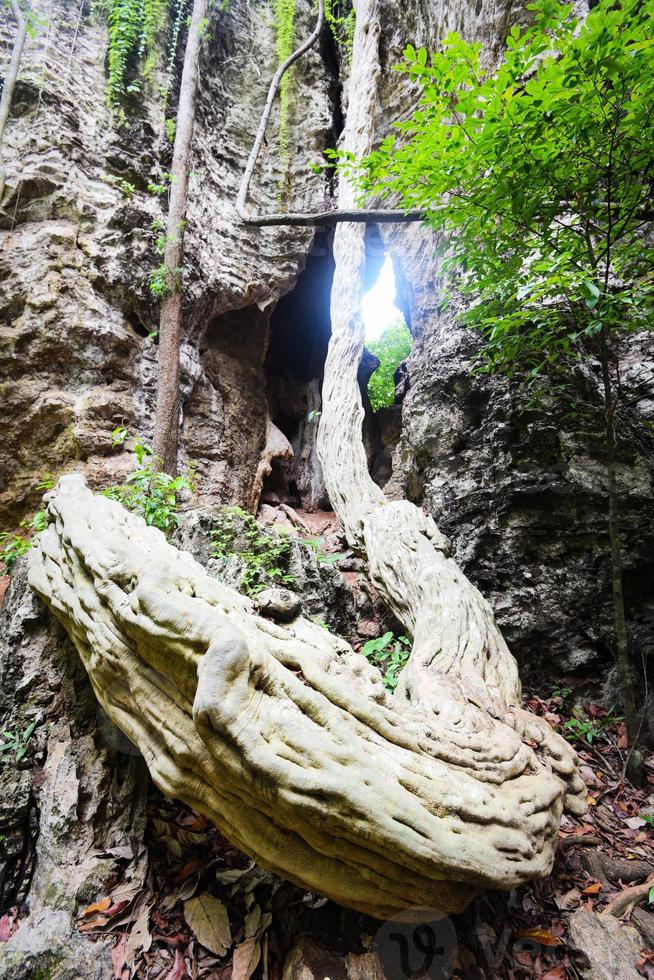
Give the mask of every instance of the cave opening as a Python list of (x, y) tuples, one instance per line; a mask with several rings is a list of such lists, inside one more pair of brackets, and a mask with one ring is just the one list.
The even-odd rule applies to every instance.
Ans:
[(330, 508), (316, 452), (315, 441), (320, 410), (323, 373), (331, 331), (330, 302), (334, 270), (330, 233), (317, 235), (304, 268), (292, 290), (280, 299), (270, 319), (270, 341), (265, 365), (268, 403), (271, 421), (289, 442), (293, 452), (293, 458), (276, 457), (271, 460), (271, 471), (264, 481), (261, 498), (262, 504), (288, 504), (296, 508), (312, 511)]
[[(331, 510), (317, 456), (315, 442), (320, 415), (322, 382), (331, 330), (330, 303), (334, 269), (332, 250), (333, 233), (327, 232), (317, 236), (304, 268), (292, 289), (280, 299), (270, 318), (269, 346), (265, 364), (266, 390), (270, 420), (288, 442), (293, 453), (281, 453), (270, 460), (270, 472), (263, 480), (261, 505), (288, 505), (304, 511)], [(402, 384), (406, 376), (404, 361), (411, 350), (411, 337), (408, 327), (401, 279), (375, 225), (366, 231), (366, 260), (361, 311), (365, 329), (366, 344), (359, 371), (359, 376), (364, 412), (363, 434), (371, 475), (383, 487), (392, 476), (392, 457), (400, 437)]]

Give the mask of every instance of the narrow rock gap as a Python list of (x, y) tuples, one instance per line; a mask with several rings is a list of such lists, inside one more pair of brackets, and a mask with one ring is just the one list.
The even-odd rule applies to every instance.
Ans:
[[(364, 424), (364, 438), (370, 473), (374, 481), (383, 488), (392, 477), (392, 459), (401, 435), (402, 414), (401, 403), (408, 387), (408, 373), (404, 360), (394, 372), (395, 396), (393, 404), (374, 410), (368, 391), (368, 382), (379, 364), (378, 358), (365, 347), (359, 371), (359, 379), (365, 413)], [(377, 226), (369, 225), (366, 232), (366, 264), (363, 285), (364, 300), (362, 306), (366, 331), (366, 346), (379, 336), (392, 321), (394, 309), (399, 312), (410, 330), (407, 297), (407, 285), (400, 274), (398, 265), (386, 248)], [(395, 284), (395, 296), (388, 306), (378, 307), (379, 322), (372, 324), (369, 303), (366, 309), (366, 297), (376, 288), (384, 274), (385, 263), (391, 260)]]
[(281, 430), (293, 449), (293, 459), (272, 459), (272, 471), (263, 484), (262, 502), (275, 505), (282, 503), (308, 510), (330, 509), (315, 449), (315, 435), (320, 409), (320, 396), (324, 364), (331, 330), (329, 305), (334, 266), (328, 235), (319, 235), (294, 289), (279, 301), (270, 320), (270, 342), (265, 367), (268, 404), (272, 422)]

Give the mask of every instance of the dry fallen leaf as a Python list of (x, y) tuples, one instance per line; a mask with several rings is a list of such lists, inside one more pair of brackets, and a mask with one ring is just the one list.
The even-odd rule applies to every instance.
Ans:
[(542, 945), (547, 946), (554, 947), (562, 945), (562, 940), (546, 929), (537, 927), (520, 930), (515, 933), (515, 937), (529, 938), (534, 940)]
[(541, 980), (566, 980), (566, 971), (564, 966), (560, 965), (552, 968), (547, 973), (542, 976)]
[(562, 895), (554, 895), (554, 901), (557, 907), (561, 910), (571, 910), (577, 908), (580, 903), (581, 898), (581, 894), (578, 889), (574, 887)]
[(81, 914), (84, 918), (98, 913), (106, 912), (112, 904), (112, 899), (108, 896), (107, 896), (85, 908)]
[(184, 905), (184, 917), (198, 940), (203, 946), (220, 957), (224, 955), (231, 945), (232, 941), (231, 932), (227, 911), (222, 902), (208, 892), (204, 892), (199, 895), (186, 901)]
[(183, 980), (184, 977), (188, 976), (183, 955), (178, 948), (175, 952), (175, 959), (171, 970), (165, 976), (164, 980)]
[(122, 933), (118, 938), (111, 951), (111, 957), (114, 977), (120, 977), (127, 958), (125, 954), (128, 937), (126, 933)]
[(248, 939), (237, 946), (234, 952), (232, 967), (232, 980), (249, 980), (256, 969), (260, 958), (260, 949), (259, 942), (255, 939)]
[(125, 953), (125, 958), (128, 965), (132, 966), (136, 960), (139, 950), (146, 952), (150, 949), (152, 942), (152, 938), (148, 926), (151, 906), (146, 903), (139, 910), (134, 924), (128, 938)]

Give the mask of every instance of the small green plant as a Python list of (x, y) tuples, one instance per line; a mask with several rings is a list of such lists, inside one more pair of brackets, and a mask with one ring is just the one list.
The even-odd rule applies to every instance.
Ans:
[[(169, 172), (163, 172), (160, 176), (160, 182), (150, 181), (147, 185), (147, 189), (150, 194), (157, 196), (161, 196), (165, 194), (175, 179), (173, 174)], [(165, 227), (164, 223), (161, 221), (161, 227)]]
[(35, 719), (24, 729), (22, 733), (16, 728), (14, 731), (6, 730), (2, 732), (2, 742), (0, 742), (0, 762), (5, 765), (12, 761), (11, 757), (13, 752), (13, 761), (15, 764), (21, 761), (27, 751), (29, 741), (37, 725), (37, 720)]
[(30, 549), (32, 544), (31, 540), (21, 535), (13, 535), (8, 532), (0, 533), (0, 545), (2, 549), (0, 552), (0, 560), (3, 562), (6, 574), (11, 573), (13, 567), (17, 560)]
[(40, 491), (46, 491), (54, 488), (57, 479), (55, 475), (50, 472), (47, 472), (42, 475), (39, 481), (35, 486), (35, 490)]
[(166, 118), (165, 123), (166, 137), (169, 143), (174, 143), (175, 136), (176, 130), (176, 121), (170, 118)]
[(553, 698), (560, 698), (563, 702), (567, 702), (569, 700), (572, 693), (572, 689), (568, 687), (556, 687), (552, 689), (551, 696)]
[(282, 529), (265, 532), (250, 514), (238, 507), (225, 507), (220, 512), (211, 531), (212, 553), (215, 558), (226, 559), (236, 554), (243, 562), (245, 567), (240, 582), (240, 588), (246, 595), (254, 596), (266, 588), (277, 586), (291, 586), (296, 580), (289, 570), (292, 542), (288, 533)]
[(28, 552), (32, 546), (34, 536), (44, 530), (47, 526), (47, 516), (45, 510), (39, 510), (30, 518), (26, 518), (21, 521), (19, 527), (24, 528), (28, 531), (28, 536), (19, 533), (14, 535), (9, 532), (0, 533), (0, 562), (4, 563), (5, 574), (10, 574), (18, 558)]
[(314, 553), (318, 564), (328, 566), (333, 564), (345, 556), (346, 552), (330, 553), (328, 554), (324, 552), (324, 540), (321, 536), (316, 538), (306, 538), (302, 540)]
[(121, 447), (129, 436), (129, 432), (126, 427), (120, 425), (111, 432), (112, 446), (114, 448)]
[(117, 188), (123, 195), (129, 199), (133, 198), (134, 194), (136, 191), (136, 186), (132, 183), (115, 175), (109, 174), (102, 177), (103, 181)]
[(578, 741), (585, 742), (589, 745), (598, 740), (605, 740), (608, 728), (613, 725), (621, 719), (609, 711), (606, 717), (595, 719), (574, 717), (565, 722), (564, 726), (564, 735), (570, 739)]
[(142, 516), (148, 525), (156, 527), (168, 535), (179, 525), (181, 519), (179, 514), (180, 496), (185, 491), (192, 493), (195, 488), (193, 468), (189, 465), (184, 473), (174, 477), (160, 470), (158, 458), (154, 456), (151, 449), (140, 440), (137, 440), (134, 449), (137, 460), (137, 468), (127, 476), (123, 484), (104, 489), (103, 494)]
[(380, 637), (367, 641), (362, 648), (361, 653), (382, 672), (383, 683), (387, 690), (394, 691), (398, 682), (398, 676), (410, 657), (411, 644), (409, 639), (405, 636), (396, 637), (392, 631), (388, 631)]
[(179, 244), (179, 238), (175, 237), (169, 237), (164, 234), (158, 234), (155, 243), (155, 250), (158, 255), (164, 255), (166, 248), (170, 243), (175, 245)]
[(159, 299), (167, 295), (176, 290), (180, 287), (183, 270), (182, 267), (176, 267), (170, 270), (166, 270), (166, 266), (163, 263), (150, 273), (149, 282), (149, 288), (151, 293), (155, 298)]

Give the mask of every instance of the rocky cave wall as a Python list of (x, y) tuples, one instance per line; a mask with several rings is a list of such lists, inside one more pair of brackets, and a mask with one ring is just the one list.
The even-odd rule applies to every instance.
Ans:
[[(159, 265), (151, 223), (162, 214), (161, 200), (146, 189), (170, 164), (171, 148), (162, 135), (162, 109), (155, 76), (128, 107), (125, 124), (118, 126), (106, 104), (106, 26), (65, 0), (41, 0), (33, 5), (42, 22), (35, 37), (27, 39), (5, 143), (7, 187), (0, 217), (0, 361), (4, 422), (0, 438), (0, 516), (3, 526), (12, 526), (39, 502), (34, 487), (42, 474), (82, 466), (95, 486), (109, 483), (132, 467), (128, 450), (112, 451), (110, 433), (118, 423), (147, 438), (151, 435), (156, 354), (157, 307), (148, 290), (148, 274)], [(226, 12), (215, 11), (212, 35), (203, 52), (186, 235), (182, 455), (197, 463), (201, 501), (249, 504), (266, 430), (264, 365), (269, 316), (278, 298), (292, 287), (314, 239), (311, 230), (246, 229), (235, 220), (234, 200), (275, 62), (274, 22), (270, 6), (234, 0)], [(322, 205), (323, 184), (308, 168), (334, 140), (334, 53), (324, 48), (307, 54), (293, 84), (288, 161), (279, 158), (273, 119), (268, 146), (253, 182), (254, 207), (270, 208), (290, 194), (299, 207)], [(298, 0), (296, 20), (298, 36), (306, 34), (314, 14), (309, 0)], [(8, 54), (12, 27), (9, 17), (0, 22), (3, 62)], [(232, 354), (215, 343), (236, 334), (246, 341)], [(116, 177), (135, 186), (133, 195), (125, 194), (115, 184)]]
[[(456, 305), (441, 310), (442, 288), (430, 234), (414, 226), (382, 227), (381, 234), (394, 262), (400, 295), (414, 336), (414, 348), (406, 366), (409, 380), (403, 404), (401, 439), (394, 455), (393, 493), (424, 505), (453, 542), (455, 559), (490, 601), (500, 626), (529, 683), (551, 689), (554, 684), (590, 682), (596, 692), (601, 684), (608, 704), (620, 703), (614, 667), (607, 505), (598, 374), (582, 372), (576, 382), (582, 396), (599, 407), (593, 419), (570, 419), (553, 403), (543, 412), (523, 412), (524, 395), (505, 379), (469, 375), (480, 345), (475, 335), (455, 322)], [(651, 335), (635, 337), (622, 351), (622, 381), (626, 402), (620, 418), (618, 478), (621, 490), (625, 596), (633, 662), (641, 679), (643, 658), (654, 651), (654, 346)], [(495, 57), (509, 26), (525, 16), (525, 4), (507, 0), (450, 4), (417, 2), (386, 6), (382, 50), (382, 79), (378, 118), (379, 137), (412, 106), (403, 77), (386, 69), (399, 61), (407, 40), (406, 23), (416, 24), (412, 43), (428, 45), (451, 29), (484, 42)]]

